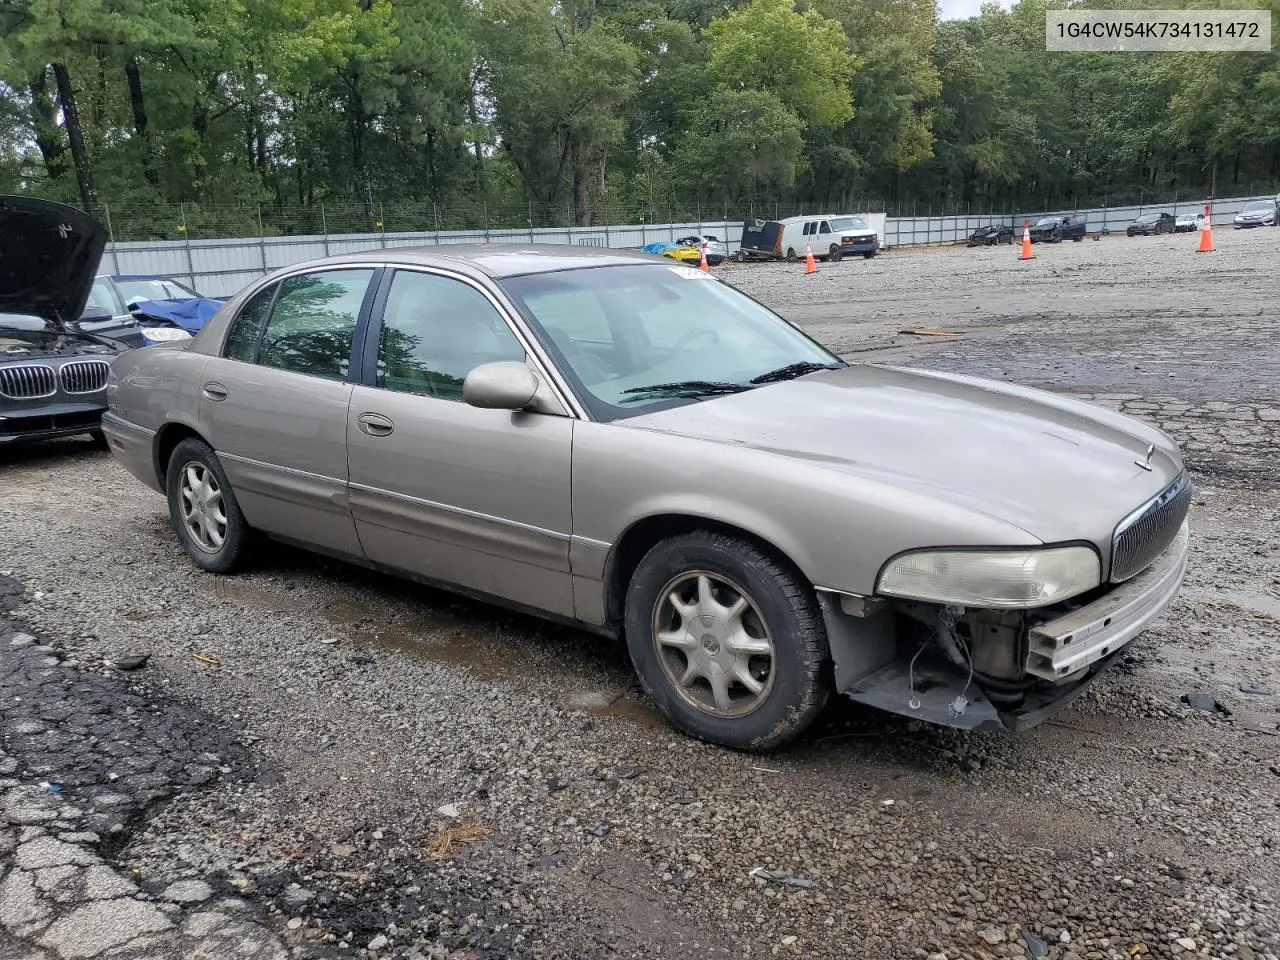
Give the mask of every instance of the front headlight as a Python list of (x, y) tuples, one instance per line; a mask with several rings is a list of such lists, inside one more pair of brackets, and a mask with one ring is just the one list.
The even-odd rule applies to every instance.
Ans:
[(876, 592), (880, 594), (941, 604), (985, 608), (1031, 608), (1051, 605), (1096, 587), (1102, 578), (1098, 553), (1085, 545), (1043, 549), (1007, 550), (931, 550), (904, 554), (886, 564), (879, 577)]

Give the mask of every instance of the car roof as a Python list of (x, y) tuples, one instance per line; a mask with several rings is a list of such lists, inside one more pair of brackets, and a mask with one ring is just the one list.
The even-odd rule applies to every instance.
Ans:
[(424, 246), (380, 248), (291, 265), (285, 272), (322, 266), (377, 264), (396, 264), (446, 267), (479, 273), (495, 278), (595, 267), (655, 263), (654, 255), (639, 252), (595, 247), (549, 244), (441, 244)]

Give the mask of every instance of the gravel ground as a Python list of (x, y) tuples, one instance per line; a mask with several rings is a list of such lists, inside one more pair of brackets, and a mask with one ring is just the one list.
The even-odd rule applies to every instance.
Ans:
[[(1134, 644), (1124, 662), (1057, 719), (1017, 737), (935, 730), (838, 702), (797, 746), (767, 757), (742, 756), (690, 741), (664, 727), (636, 690), (622, 645), (284, 548), (271, 548), (254, 572), (230, 579), (198, 574), (177, 548), (161, 500), (80, 441), (0, 454), (0, 643), (0, 923), (0, 957), (766, 957), (969, 958), (1047, 956), (1071, 960), (1193, 956), (1280, 960), (1280, 569), (1277, 437), (1280, 432), (1280, 345), (1265, 279), (1278, 273), (1280, 236), (1218, 233), (1218, 254), (1195, 257), (1194, 237), (1126, 238), (1038, 248), (1035, 262), (1019, 265), (1012, 249), (904, 251), (822, 267), (816, 278), (784, 265), (727, 266), (721, 273), (846, 355), (1002, 377), (1085, 396), (1160, 424), (1186, 446), (1197, 484), (1192, 571), (1170, 618)], [(1188, 691), (1213, 694), (1231, 714), (1195, 712), (1178, 699)], [(908, 327), (956, 331), (946, 338), (902, 335)], [(793, 884), (751, 876), (757, 866), (793, 878)], [(89, 873), (110, 884), (107, 896), (88, 888)], [(124, 657), (150, 655), (133, 671)]]

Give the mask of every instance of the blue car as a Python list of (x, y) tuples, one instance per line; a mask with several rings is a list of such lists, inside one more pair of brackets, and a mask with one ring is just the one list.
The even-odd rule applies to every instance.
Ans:
[(188, 287), (169, 277), (138, 275), (100, 275), (95, 278), (86, 311), (97, 315), (108, 314), (119, 319), (132, 318), (144, 326), (173, 326), (194, 335), (222, 305), (223, 300), (203, 297)]

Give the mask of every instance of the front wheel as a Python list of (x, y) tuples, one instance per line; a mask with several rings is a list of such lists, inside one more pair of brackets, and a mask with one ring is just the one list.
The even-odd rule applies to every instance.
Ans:
[(837, 263), (841, 261), (842, 257), (842, 251), (839, 245), (833, 244), (829, 247), (828, 262), (833, 263)]
[(872, 259), (877, 255), (877, 251), (873, 250), (864, 253), (863, 255), (865, 259)]
[(662, 540), (644, 556), (633, 575), (626, 597), (625, 632), (631, 659), (644, 689), (674, 726), (696, 738), (736, 749), (767, 750), (795, 738), (812, 723), (829, 697), (831, 672), (825, 630), (813, 590), (793, 569), (749, 540), (707, 530)]
[(208, 572), (229, 573), (243, 565), (254, 533), (245, 520), (225, 473), (214, 451), (202, 441), (193, 437), (184, 440), (176, 446), (169, 460), (166, 475), (166, 486), (172, 525), (186, 553), (197, 566)]

